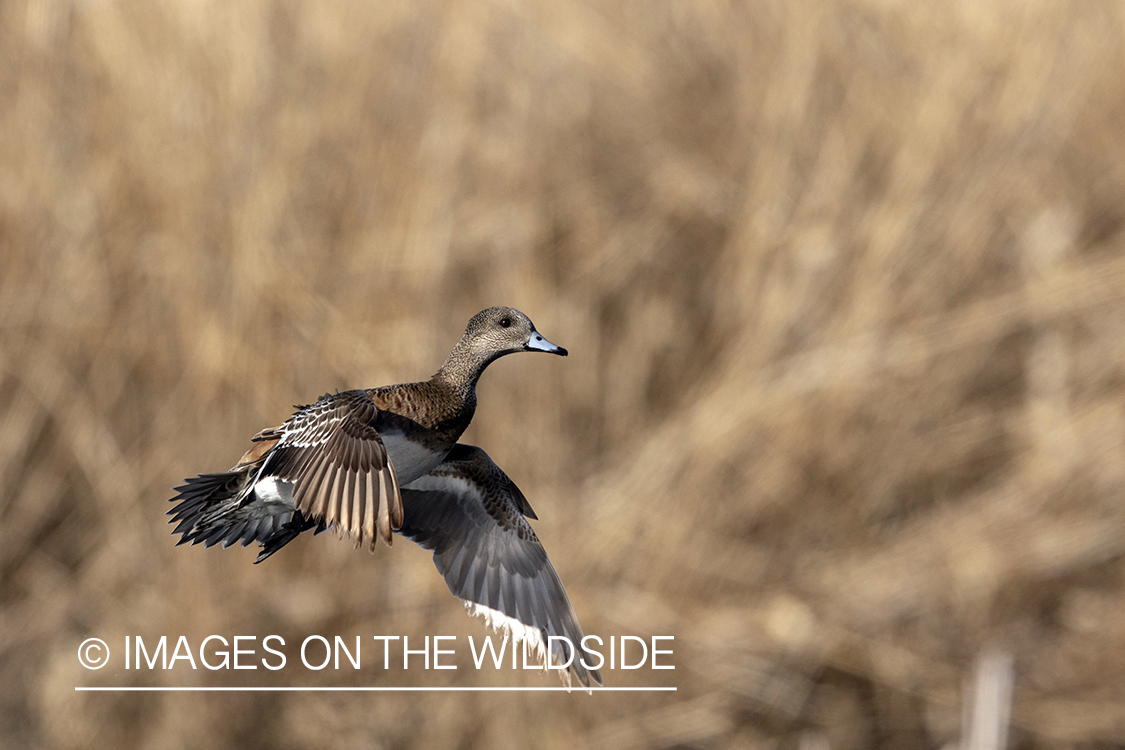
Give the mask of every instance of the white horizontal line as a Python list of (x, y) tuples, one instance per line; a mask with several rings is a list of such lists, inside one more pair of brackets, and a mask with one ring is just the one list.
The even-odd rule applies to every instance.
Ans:
[(577, 686), (572, 688), (556, 687), (402, 687), (271, 687), (266, 686), (248, 687), (206, 687), (184, 686), (162, 687), (75, 687), (75, 691), (102, 692), (555, 692), (559, 691), (640, 692), (676, 692), (678, 687), (585, 687)]

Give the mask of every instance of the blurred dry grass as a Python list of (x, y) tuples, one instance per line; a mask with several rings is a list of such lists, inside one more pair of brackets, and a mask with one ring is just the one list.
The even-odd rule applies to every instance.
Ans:
[[(1021, 748), (1125, 747), (1125, 15), (1119, 2), (845, 2), (653, 3), (67, 2), (0, 3), (0, 701), (4, 747), (490, 747), (939, 748), (960, 742), (976, 656), (998, 646), (1015, 657), (1012, 745)], [(471, 433), (523, 487), (543, 519), (537, 524), (589, 633), (676, 634), (676, 695), (75, 695), (72, 686), (101, 679), (76, 665), (74, 645), (88, 633), (119, 643), (125, 634), (479, 633), (444, 589), (425, 553), (401, 543), (372, 557), (326, 538), (300, 541), (262, 567), (250, 551), (174, 549), (162, 516), (169, 487), (188, 473), (226, 468), (256, 430), (327, 390), (423, 378), (435, 370), (471, 313), (494, 303), (521, 307), (571, 358), (509, 358), (489, 370)], [(361, 673), (359, 683), (434, 684), (434, 675)], [(490, 679), (465, 669), (441, 675), (460, 685)], [(229, 673), (206, 673), (197, 684), (238, 684)]]

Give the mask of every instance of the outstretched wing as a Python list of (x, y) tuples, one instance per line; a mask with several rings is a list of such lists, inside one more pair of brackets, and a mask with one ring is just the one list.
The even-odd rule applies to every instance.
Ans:
[[(490, 627), (503, 631), (517, 643), (525, 641), (546, 666), (549, 655), (552, 666), (568, 663), (582, 685), (601, 684), (600, 672), (584, 667), (576, 650), (584, 635), (561, 581), (540, 542), (520, 511), (532, 511), (516, 486), (481, 449), (458, 444), (439, 467), (402, 489), (405, 513), (400, 533), (434, 553), (434, 561), (452, 593), (462, 600), (470, 614), (482, 616)], [(566, 636), (573, 648), (564, 641), (547, 639), (551, 636)], [(564, 683), (570, 684), (568, 671), (560, 670)]]
[(259, 467), (247, 465), (225, 473), (200, 475), (185, 480), (184, 484), (176, 488), (177, 494), (170, 502), (179, 502), (168, 514), (177, 525), (172, 533), (183, 535), (177, 545), (203, 543), (208, 547), (221, 542), (224, 548), (240, 541), (244, 547), (254, 540), (264, 542), (272, 538), (285, 528), (294, 512), (294, 506), (276, 502), (254, 502), (244, 505), (238, 500), (248, 492), (249, 483)]
[(278, 429), (259, 436), (262, 441), (277, 440), (265, 459), (258, 477), (273, 477), (293, 484), (293, 497), (298, 511), (352, 536), (357, 544), (366, 542), (373, 551), (378, 536), (391, 545), (393, 529), (397, 529), (403, 521), (402, 501), (396, 477), (381, 438), (372, 426), (379, 410), (364, 391), (348, 391), (323, 396), (319, 401), (298, 411)]

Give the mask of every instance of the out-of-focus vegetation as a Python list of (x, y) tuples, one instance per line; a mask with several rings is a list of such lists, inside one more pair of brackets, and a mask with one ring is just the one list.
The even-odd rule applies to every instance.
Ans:
[[(4, 747), (479, 747), (968, 748), (980, 691), (1014, 673), (1010, 745), (1027, 749), (1125, 746), (1125, 11), (1118, 2), (612, 2), (171, 2), (14, 0), (0, 5), (0, 735)], [(494, 303), (521, 307), (571, 358), (509, 357), (488, 370), (468, 442), (484, 446), (524, 490), (542, 519), (536, 524), (588, 633), (675, 634), (675, 672), (604, 672), (608, 685), (677, 684), (677, 694), (75, 694), (74, 685), (119, 684), (123, 677), (80, 669), (73, 652), (87, 634), (119, 645), (125, 635), (338, 635), (483, 633), (447, 592), (425, 553), (402, 541), (371, 556), (329, 536), (299, 540), (260, 567), (252, 550), (176, 549), (163, 519), (170, 486), (191, 473), (226, 469), (256, 432), (327, 390), (421, 379), (435, 371), (471, 314)], [(553, 684), (528, 672), (183, 672), (128, 675), (129, 684)], [(1015, 666), (992, 683), (972, 677), (1007, 657)]]

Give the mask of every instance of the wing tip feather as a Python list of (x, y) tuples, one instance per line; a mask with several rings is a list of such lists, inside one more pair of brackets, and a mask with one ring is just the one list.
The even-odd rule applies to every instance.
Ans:
[[(513, 645), (527, 643), (537, 664), (541, 665), (544, 676), (548, 671), (557, 671), (561, 682), (569, 693), (573, 688), (572, 675), (581, 683), (580, 689), (584, 689), (588, 694), (592, 694), (589, 676), (593, 673), (597, 687), (602, 685), (598, 671), (580, 669), (573, 660), (570, 666), (563, 668), (557, 656), (553, 653), (548, 654), (547, 645), (541, 629), (526, 624), (497, 610), (462, 598), (461, 600), (469, 616), (483, 621), (486, 627), (495, 633), (500, 633), (510, 638)], [(579, 658), (575, 652), (575, 661)]]

